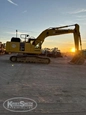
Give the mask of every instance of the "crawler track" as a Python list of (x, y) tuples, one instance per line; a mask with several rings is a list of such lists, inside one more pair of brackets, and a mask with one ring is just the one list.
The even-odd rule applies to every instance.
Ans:
[(10, 61), (14, 62), (18, 62), (29, 63), (38, 63), (49, 64), (50, 63), (50, 59), (48, 58), (41, 57), (37, 56), (11, 56), (10, 59)]

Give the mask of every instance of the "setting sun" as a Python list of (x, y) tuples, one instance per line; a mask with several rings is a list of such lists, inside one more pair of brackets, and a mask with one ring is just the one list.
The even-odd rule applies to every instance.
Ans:
[(75, 52), (75, 48), (71, 48), (71, 52)]

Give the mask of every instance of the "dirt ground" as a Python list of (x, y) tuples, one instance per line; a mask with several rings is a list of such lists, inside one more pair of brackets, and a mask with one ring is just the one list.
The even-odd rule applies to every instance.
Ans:
[[(70, 59), (66, 57), (64, 58), (53, 58), (51, 59), (51, 63), (47, 65), (45, 64), (35, 64), (27, 63), (29, 64), (23, 63), (13, 63), (9, 61), (9, 59), (10, 55), (1, 55), (0, 58), (0, 115), (86, 115), (86, 63), (82, 65), (72, 65), (68, 64), (68, 63)], [(13, 112), (6, 110), (3, 106), (4, 101), (14, 97), (25, 97), (30, 98), (36, 101), (37, 103), (37, 108), (32, 111), (27, 112), (23, 112), (17, 113), (18, 112)]]

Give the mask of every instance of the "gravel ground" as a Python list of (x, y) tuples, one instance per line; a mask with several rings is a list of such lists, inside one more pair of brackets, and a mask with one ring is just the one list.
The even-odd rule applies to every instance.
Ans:
[[(45, 64), (35, 64), (27, 63), (29, 64), (23, 63), (13, 63), (9, 61), (9, 59), (10, 55), (1, 55), (0, 58), (0, 115), (86, 115), (86, 63), (82, 65), (69, 65), (68, 63), (70, 59), (68, 58), (53, 58), (51, 59), (51, 63), (47, 65)], [(31, 111), (27, 112), (13, 112), (6, 110), (3, 106), (4, 101), (14, 97), (25, 97), (30, 98), (36, 101), (37, 103), (37, 108)]]

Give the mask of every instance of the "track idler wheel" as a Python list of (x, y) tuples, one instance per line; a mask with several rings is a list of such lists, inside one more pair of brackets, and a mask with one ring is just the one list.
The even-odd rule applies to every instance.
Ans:
[(17, 61), (17, 57), (15, 56), (11, 56), (10, 59), (10, 61), (15, 62)]

